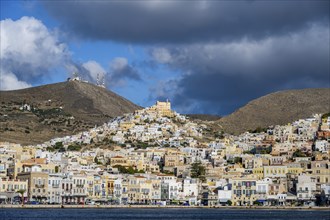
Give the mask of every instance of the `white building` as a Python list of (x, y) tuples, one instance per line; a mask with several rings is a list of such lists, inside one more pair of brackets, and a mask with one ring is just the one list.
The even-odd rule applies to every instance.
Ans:
[(316, 183), (316, 179), (314, 177), (304, 174), (299, 176), (298, 175), (297, 192), (297, 199), (301, 201), (305, 204), (311, 201), (315, 200)]
[(222, 187), (219, 187), (218, 192), (218, 200), (219, 204), (223, 204), (228, 202), (227, 201), (231, 200), (232, 194), (232, 188), (231, 184), (228, 184)]
[(61, 198), (62, 190), (62, 174), (49, 174), (48, 183), (48, 203), (53, 204), (61, 204), (62, 200)]

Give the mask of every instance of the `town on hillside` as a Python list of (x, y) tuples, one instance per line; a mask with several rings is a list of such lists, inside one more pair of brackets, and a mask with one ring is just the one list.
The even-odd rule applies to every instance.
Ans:
[(237, 136), (226, 134), (213, 128), (207, 123), (194, 121), (172, 110), (170, 101), (161, 102), (157, 101), (155, 105), (114, 119), (103, 125), (78, 134), (53, 139), (41, 144), (22, 146), (20, 144), (0, 142), (0, 204), (7, 204), (112, 205), (130, 205), (134, 204), (155, 205), (212, 206), (330, 206), (330, 115), (315, 114), (313, 117), (296, 121), (286, 125), (278, 125), (247, 132)]

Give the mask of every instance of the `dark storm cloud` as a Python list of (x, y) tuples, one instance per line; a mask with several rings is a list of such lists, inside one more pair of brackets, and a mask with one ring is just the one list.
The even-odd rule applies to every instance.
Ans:
[(108, 39), (122, 41), (146, 43), (182, 43), (202, 41), (230, 41), (244, 37), (259, 38), (291, 32), (304, 28), (308, 24), (315, 21), (328, 22), (329, 8), (329, 1), (189, 1), (92, 1), (43, 1), (45, 8), (61, 22), (66, 29), (80, 36), (93, 39)]
[[(296, 33), (278, 37), (271, 37), (257, 41), (244, 40), (231, 43), (214, 43), (194, 44), (186, 46), (169, 46), (165, 48), (152, 49), (150, 54), (156, 59), (172, 68), (181, 70), (183, 73), (182, 77), (169, 84), (163, 82), (157, 89), (153, 91), (155, 96), (161, 98), (165, 95), (169, 96), (180, 111), (228, 114), (249, 101), (272, 92), (286, 89), (316, 87), (330, 87), (329, 58), (329, 31), (328, 26), (313, 25)], [(169, 93), (171, 86), (175, 92)]]
[[(82, 1), (73, 1), (47, 2), (43, 3), (50, 13), (56, 17), (68, 31), (83, 38), (102, 40), (111, 40), (134, 43), (144, 43), (149, 49), (149, 55), (153, 58), (144, 62), (152, 67), (163, 66), (182, 74), (179, 78), (172, 78), (164, 79), (151, 88), (151, 98), (165, 99), (170, 98), (176, 110), (186, 113), (192, 112), (199, 113), (228, 114), (253, 99), (271, 92), (287, 89), (315, 87), (330, 87), (329, 58), (329, 1), (267, 1), (262, 1), (98, 1), (94, 2)], [(139, 80), (138, 72), (130, 70), (122, 59), (117, 65), (124, 67), (112, 71), (112, 83), (119, 84), (123, 82), (123, 78)]]

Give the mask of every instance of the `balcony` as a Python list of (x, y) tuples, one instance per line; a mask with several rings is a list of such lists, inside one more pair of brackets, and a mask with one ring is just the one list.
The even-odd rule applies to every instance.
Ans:
[(58, 184), (54, 184), (50, 186), (52, 186), (52, 188), (59, 188), (61, 186)]
[(35, 187), (38, 188), (44, 188), (46, 186), (43, 184), (35, 184)]
[(84, 188), (84, 185), (82, 184), (77, 184), (76, 187), (79, 188)]

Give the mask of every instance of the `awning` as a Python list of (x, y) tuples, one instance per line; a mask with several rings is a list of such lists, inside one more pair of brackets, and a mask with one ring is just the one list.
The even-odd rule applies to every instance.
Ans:
[(220, 199), (219, 202), (221, 203), (226, 202), (230, 199)]
[(261, 200), (257, 200), (257, 202), (266, 202), (268, 200), (264, 200), (260, 199)]

